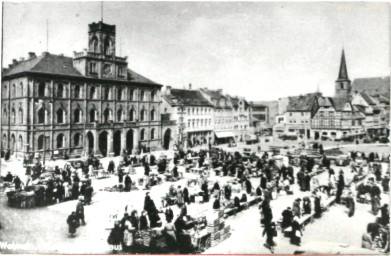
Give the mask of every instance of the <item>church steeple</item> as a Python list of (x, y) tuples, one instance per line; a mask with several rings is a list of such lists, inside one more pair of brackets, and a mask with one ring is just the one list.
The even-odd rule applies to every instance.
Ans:
[(335, 83), (335, 97), (342, 98), (349, 98), (349, 97), (351, 90), (351, 82), (348, 77), (348, 75), (345, 56), (344, 49), (342, 49), (342, 53), (339, 71), (338, 78)]
[(345, 53), (344, 54), (344, 49), (342, 49), (342, 54), (341, 59), (339, 73), (337, 82), (338, 81), (344, 81), (349, 80), (348, 75), (346, 64)]

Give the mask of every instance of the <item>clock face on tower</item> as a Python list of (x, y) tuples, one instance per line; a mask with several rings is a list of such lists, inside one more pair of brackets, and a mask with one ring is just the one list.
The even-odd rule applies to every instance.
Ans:
[(112, 66), (109, 64), (104, 64), (103, 67), (103, 73), (106, 77), (107, 76), (111, 75), (112, 71)]

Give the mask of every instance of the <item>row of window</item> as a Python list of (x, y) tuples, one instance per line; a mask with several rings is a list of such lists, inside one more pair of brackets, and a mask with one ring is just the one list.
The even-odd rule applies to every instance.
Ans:
[(237, 126), (239, 125), (235, 125), (234, 128), (234, 130), (247, 130), (248, 128), (248, 126), (247, 125), (241, 126), (243, 125)]
[(248, 116), (241, 116), (237, 117), (239, 116), (234, 116), (234, 121), (240, 121), (244, 120), (244, 121), (248, 120)]
[(210, 114), (212, 113), (212, 109), (211, 108), (197, 107), (188, 107), (187, 110), (187, 114), (190, 115), (197, 115)]
[(198, 120), (192, 119), (194, 120), (188, 120), (188, 128), (192, 128), (201, 127), (211, 126), (212, 120), (210, 119), (196, 119)]
[[(57, 123), (61, 124), (62, 123), (66, 123), (66, 119), (67, 115), (66, 111), (61, 108), (56, 111), (56, 119)], [(42, 124), (46, 123), (47, 111), (43, 107), (38, 110), (38, 124)], [(107, 123), (108, 122), (113, 121), (113, 117), (111, 109), (106, 108), (103, 113), (103, 122)], [(76, 109), (73, 113), (73, 122), (78, 123), (82, 122), (83, 113), (81, 109)], [(89, 114), (89, 122), (94, 122), (98, 120), (98, 112), (94, 109), (90, 109)], [(125, 116), (125, 112), (120, 108), (117, 112), (116, 121), (119, 122), (125, 121), (126, 117)], [(135, 119), (136, 111), (132, 108), (128, 113), (128, 117), (129, 117), (128, 121), (136, 121)], [(147, 121), (147, 111), (143, 109), (140, 112), (140, 121)], [(156, 120), (156, 110), (153, 108), (150, 112), (149, 120), (152, 121)]]
[[(17, 117), (15, 108), (13, 108), (11, 109), (10, 118), (10, 123), (12, 124), (16, 124), (16, 121)], [(18, 113), (18, 118), (19, 124), (23, 124), (23, 109), (21, 108), (19, 108)], [(8, 114), (6, 109), (4, 109), (3, 112), (3, 122), (6, 123), (8, 119)]]
[[(120, 100), (137, 100), (136, 94), (136, 90), (132, 89), (127, 90), (127, 95), (125, 95), (126, 89), (119, 87), (114, 88), (116, 89), (115, 99), (113, 96), (113, 87), (108, 87), (104, 86), (102, 89), (101, 100), (114, 100), (112, 99)], [(66, 98), (67, 91), (63, 84), (57, 84), (56, 88), (56, 92), (55, 94), (56, 98)], [(71, 97), (77, 99), (82, 99), (82, 89), (80, 85), (75, 85), (72, 92)], [(98, 99), (98, 91), (99, 87), (91, 86), (88, 91), (88, 99)], [(43, 97), (48, 96), (49, 93), (46, 92), (46, 83), (40, 83), (38, 87), (38, 97)], [(140, 89), (139, 96), (139, 101), (147, 101), (148, 99), (145, 91)], [(156, 101), (156, 91), (151, 91), (149, 96), (150, 101)]]

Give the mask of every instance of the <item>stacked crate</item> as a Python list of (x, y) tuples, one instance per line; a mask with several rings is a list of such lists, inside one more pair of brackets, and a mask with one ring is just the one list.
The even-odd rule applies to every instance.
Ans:
[(226, 234), (229, 233), (230, 228), (229, 224), (227, 227), (225, 224), (224, 214), (224, 210), (214, 210), (213, 212), (209, 213), (206, 215), (207, 225), (207, 230), (211, 235), (211, 247), (215, 246), (230, 236)]

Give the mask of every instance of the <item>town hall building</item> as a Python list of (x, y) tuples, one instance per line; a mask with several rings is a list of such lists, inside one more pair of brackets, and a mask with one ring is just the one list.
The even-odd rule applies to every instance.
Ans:
[(119, 155), (124, 149), (131, 153), (141, 149), (151, 149), (160, 148), (161, 138), (160, 103), (161, 103), (160, 90), (162, 86), (128, 69), (127, 57), (116, 56), (116, 26), (101, 22), (89, 24), (88, 37), (88, 49), (81, 52), (74, 52), (73, 58), (60, 55), (55, 55), (45, 52), (40, 56), (30, 53), (28, 59), (13, 60), (9, 67), (3, 69), (1, 96), (2, 100), (1, 139), (2, 150), (10, 150), (11, 155), (22, 157), (27, 153), (38, 153), (42, 157), (65, 156), (74, 157), (91, 153), (104, 155)]

